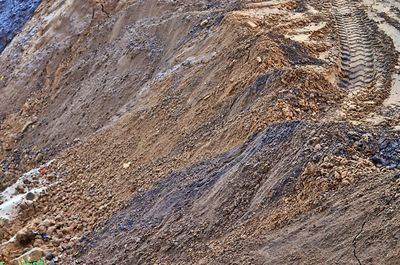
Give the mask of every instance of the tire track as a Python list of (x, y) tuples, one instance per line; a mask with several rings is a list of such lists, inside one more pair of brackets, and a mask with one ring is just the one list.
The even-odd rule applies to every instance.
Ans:
[(379, 80), (379, 74), (383, 72), (378, 62), (379, 58), (375, 53), (374, 44), (375, 44), (370, 27), (372, 23), (368, 18), (364, 11), (359, 8), (353, 1), (339, 0), (333, 1), (333, 11), (336, 21), (336, 30), (339, 39), (341, 52), (341, 74), (339, 82), (339, 86), (346, 89), (358, 90), (375, 86), (379, 88), (384, 85)]
[(339, 113), (345, 117), (360, 119), (365, 117), (370, 113), (376, 110), (383, 102), (385, 98), (389, 95), (392, 84), (392, 74), (394, 71), (398, 56), (391, 38), (381, 31), (375, 21), (369, 18), (362, 3), (358, 1), (346, 0), (331, 0), (331, 9), (323, 8), (325, 14), (330, 11), (331, 17), (335, 22), (335, 28), (336, 36), (340, 49), (340, 71), (338, 81), (338, 86), (349, 91), (349, 95), (343, 103), (342, 107)]
[[(378, 108), (389, 95), (392, 85), (392, 73), (394, 72), (398, 55), (394, 46), (392, 39), (383, 32), (378, 26), (376, 22), (368, 17), (367, 9), (359, 0), (327, 0), (323, 1), (313, 0), (307, 0), (303, 5), (310, 4), (314, 9), (319, 10), (324, 19), (332, 25), (332, 32), (331, 38), (335, 43), (339, 49), (339, 56), (334, 52), (334, 59), (337, 63), (338, 67), (337, 82), (338, 86), (347, 91), (348, 95), (343, 102), (341, 106), (337, 111), (338, 116), (334, 115), (335, 118), (345, 118), (361, 120), (367, 117), (371, 112), (375, 112)], [(291, 3), (283, 1), (279, 2), (275, 1), (244, 0), (240, 3), (243, 10), (262, 10), (266, 12), (280, 4), (286, 6), (292, 6)], [(297, 3), (302, 2), (298, 0)]]

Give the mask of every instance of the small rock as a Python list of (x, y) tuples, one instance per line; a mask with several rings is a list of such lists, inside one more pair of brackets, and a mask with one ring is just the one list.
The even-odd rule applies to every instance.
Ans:
[(38, 232), (43, 233), (45, 233), (47, 231), (47, 227), (45, 227), (45, 226), (41, 224), (41, 226), (40, 224), (37, 228)]
[(200, 24), (201, 27), (205, 27), (209, 22), (208, 19), (204, 19), (206, 20), (203, 20)]
[(372, 134), (368, 133), (366, 133), (362, 135), (361, 138), (364, 142), (369, 142), (372, 138), (373, 140), (373, 138)]
[(45, 220), (40, 224), (48, 228), (54, 226), (56, 222), (54, 220), (50, 219), (47, 219)]
[(42, 153), (38, 153), (35, 158), (35, 160), (38, 164), (39, 162), (40, 164), (41, 160), (42, 162), (44, 157)]
[(58, 247), (62, 242), (62, 240), (58, 238), (54, 238), (56, 239), (51, 240), (51, 242), (54, 247)]
[(129, 163), (124, 163), (123, 166), (124, 169), (128, 169), (131, 165), (131, 162), (127, 162)]
[(16, 191), (21, 194), (25, 192), (25, 190), (24, 186), (20, 185), (19, 184), (16, 188)]
[(26, 202), (22, 202), (19, 206), (22, 210), (25, 210), (29, 209), (30, 205)]
[(40, 247), (44, 245), (44, 240), (40, 239), (36, 239), (34, 242), (33, 246), (36, 247)]
[(5, 227), (0, 227), (0, 242), (6, 238), (7, 235), (8, 237), (8, 232)]
[(344, 185), (349, 185), (350, 183), (351, 182), (347, 179), (343, 179), (342, 182)]
[(16, 235), (16, 241), (17, 241), (19, 245), (23, 246), (27, 245), (32, 242), (35, 238), (36, 235), (32, 231), (27, 229), (22, 229), (24, 230), (20, 230)]
[(28, 179), (24, 179), (23, 182), (26, 186), (27, 185), (31, 184), (31, 181)]
[(64, 251), (70, 249), (70, 245), (66, 243), (61, 243), (60, 248), (60, 250)]
[(56, 227), (54, 226), (52, 226), (48, 228), (47, 232), (51, 235), (56, 231)]
[(42, 233), (41, 236), (43, 241), (49, 241), (50, 240), (50, 236), (46, 233)]
[(258, 26), (255, 22), (251, 21), (247, 21), (247, 25), (252, 28), (257, 28)]
[(256, 60), (258, 63), (262, 63), (262, 58), (258, 56), (256, 59)]
[(0, 228), (3, 227), (7, 226), (9, 222), (7, 219), (1, 218), (0, 219)]
[(45, 254), (45, 259), (49, 261), (53, 260), (54, 258), (54, 254), (50, 252)]
[(47, 172), (47, 171), (46, 167), (42, 165), (43, 166), (40, 166), (39, 170), (40, 176), (45, 176)]
[(32, 201), (35, 199), (35, 194), (31, 192), (28, 192), (25, 197), (27, 200)]
[(315, 151), (319, 151), (323, 149), (322, 148), (321, 144), (316, 144), (315, 147)]
[(51, 182), (55, 181), (56, 180), (56, 176), (53, 174), (48, 174), (47, 176), (46, 174), (46, 179)]

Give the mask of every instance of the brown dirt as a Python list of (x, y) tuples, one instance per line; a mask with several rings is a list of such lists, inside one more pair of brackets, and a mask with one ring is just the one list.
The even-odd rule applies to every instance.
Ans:
[[(98, 264), (107, 261), (112, 264), (304, 264), (338, 263), (393, 264), (400, 258), (398, 217), (399, 181), (397, 176), (396, 143), (385, 144), (384, 139), (396, 139), (397, 134), (387, 127), (374, 127), (363, 119), (376, 111), (388, 95), (387, 89), (361, 88), (375, 93), (373, 107), (363, 107), (372, 98), (356, 97), (350, 89), (337, 86), (342, 77), (338, 42), (332, 16), (325, 13), (326, 6), (304, 1), (85, 1), (43, 1), (33, 17), (0, 57), (0, 68), (4, 76), (0, 83), (0, 96), (5, 99), (0, 105), (1, 123), (0, 131), (3, 189), (14, 183), (20, 174), (51, 159), (55, 159), (45, 174), (52, 184), (34, 203), (5, 225), (0, 224), (0, 254), (7, 261), (19, 256), (26, 248), (38, 246), (54, 253), (62, 265), (78, 261), (84, 264)], [(37, 237), (24, 245), (10, 239), (20, 231), (38, 231)], [(390, 45), (387, 79), (394, 72), (396, 53)], [(347, 108), (348, 104), (360, 107), (358, 112)], [(373, 160), (378, 153), (385, 161)], [(46, 234), (51, 238), (45, 241), (39, 234)]]

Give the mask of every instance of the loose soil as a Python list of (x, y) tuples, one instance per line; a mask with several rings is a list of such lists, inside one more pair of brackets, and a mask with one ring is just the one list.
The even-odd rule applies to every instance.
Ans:
[[(12, 214), (0, 220), (0, 256), (6, 263), (36, 246), (55, 256), (58, 264), (100, 264), (106, 261), (111, 264), (396, 264), (400, 258), (399, 225), (400, 169), (397, 109), (392, 107), (395, 80), (398, 71), (397, 24), (400, 18), (396, 1), (375, 1), (376, 9), (365, 1), (297, 1), (293, 0), (261, 1), (110, 1), (53, 1), (43, 0), (32, 17), (1, 54), (0, 102), (0, 151), (1, 169), (0, 205), (10, 205), (9, 198), (25, 197), (13, 206)], [(5, 196), (10, 187), (15, 188), (15, 196)], [(24, 173), (36, 168), (29, 180)], [(385, 26), (377, 23), (377, 19), (385, 20)], [(385, 27), (392, 27), (389, 34)]]

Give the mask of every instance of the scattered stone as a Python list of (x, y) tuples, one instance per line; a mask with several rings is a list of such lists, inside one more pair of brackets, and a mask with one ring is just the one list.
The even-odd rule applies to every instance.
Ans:
[(258, 56), (256, 59), (256, 60), (258, 63), (262, 63), (262, 58)]
[(53, 260), (54, 258), (54, 254), (50, 252), (49, 252), (45, 254), (45, 259), (49, 261)]
[(21, 194), (25, 192), (25, 190), (24, 186), (20, 185), (19, 184), (16, 188), (16, 191)]
[(254, 22), (249, 20), (248, 22), (247, 20), (247, 25), (252, 28), (256, 28), (259, 26)]
[(25, 201), (23, 202), (19, 205), (22, 210), (26, 210), (30, 208), (31, 204), (28, 203), (28, 201)]
[(367, 142), (371, 141), (373, 138), (372, 134), (368, 133), (366, 133), (362, 135), (361, 138), (362, 141)]
[(200, 24), (201, 27), (205, 27), (209, 22), (209, 21), (210, 20), (207, 19), (203, 20)]
[(53, 174), (47, 174), (46, 177), (47, 180), (51, 182), (55, 181), (56, 180), (56, 176)]
[(29, 244), (34, 240), (36, 235), (35, 234), (34, 232), (28, 229), (24, 229), (20, 231), (16, 234), (16, 240), (19, 245), (24, 246), (28, 245)]
[(25, 197), (27, 200), (32, 201), (35, 199), (35, 194), (31, 192), (28, 192)]
[(123, 166), (124, 169), (128, 169), (131, 165), (131, 162), (126, 162), (128, 163), (124, 163)]
[(42, 165), (43, 166), (40, 166), (39, 170), (40, 176), (45, 176), (47, 171), (46, 167)]
[(55, 225), (55, 221), (51, 219), (46, 219), (40, 224), (43, 225), (43, 226), (48, 228)]
[(26, 186), (27, 185), (31, 184), (31, 180), (27, 179), (24, 179), (23, 182)]
[(42, 233), (41, 236), (43, 241), (49, 241), (50, 240), (50, 236), (46, 233)]

